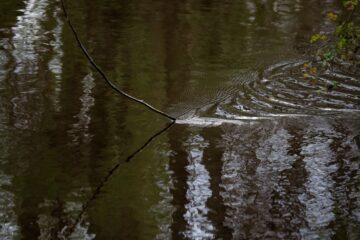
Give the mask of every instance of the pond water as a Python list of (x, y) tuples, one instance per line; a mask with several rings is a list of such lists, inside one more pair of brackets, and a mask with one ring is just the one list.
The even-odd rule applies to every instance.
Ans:
[[(129, 162), (126, 157), (144, 144), (150, 137), (169, 123), (167, 119), (121, 96), (110, 88), (84, 57), (64, 17), (59, 0), (1, 0), (0, 8), (0, 239), (304, 239), (360, 239), (360, 75), (336, 71), (323, 73), (315, 86), (302, 78), (301, 67), (307, 59), (304, 53), (310, 36), (314, 33), (329, 28), (325, 12), (337, 8), (337, 1), (293, 0), (186, 0), (182, 1), (148, 0), (119, 0), (65, 1), (71, 20), (88, 51), (114, 84), (129, 93), (178, 118), (174, 125), (155, 139)], [(335, 80), (339, 84), (332, 92), (318, 91), (319, 87), (325, 86)]]

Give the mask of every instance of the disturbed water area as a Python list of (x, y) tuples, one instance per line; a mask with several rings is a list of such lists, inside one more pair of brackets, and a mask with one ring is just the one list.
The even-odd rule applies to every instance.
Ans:
[[(0, 239), (309, 239), (360, 239), (360, 209), (360, 90), (359, 75), (335, 71), (322, 73), (317, 86), (302, 79), (301, 65), (307, 60), (302, 49), (311, 34), (327, 27), (325, 12), (338, 7), (335, 1), (284, 0), (176, 1), (171, 3), (162, 0), (104, 1), (66, 1), (70, 16), (81, 38), (93, 57), (117, 86), (174, 116), (180, 116), (175, 125), (160, 136), (130, 162), (125, 162), (126, 157), (166, 124), (167, 120), (120, 96), (111, 90), (83, 56), (64, 18), (59, 1), (41, 0), (11, 0), (0, 3)], [(335, 80), (339, 85), (330, 92), (316, 90)], [(122, 164), (108, 175), (118, 163)]]

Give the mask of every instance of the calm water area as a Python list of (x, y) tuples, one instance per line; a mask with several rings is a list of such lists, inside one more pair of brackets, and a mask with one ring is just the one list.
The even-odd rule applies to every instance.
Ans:
[[(340, 6), (336, 0), (88, 0), (65, 1), (72, 22), (88, 51), (114, 84), (129, 93), (178, 118), (175, 124), (149, 144), (143, 151), (130, 161), (125, 159), (150, 137), (169, 123), (167, 119), (114, 92), (89, 63), (79, 48), (63, 14), (60, 2), (55, 0), (0, 0), (0, 239), (9, 240), (16, 239), (192, 239), (196, 240), (219, 239), (360, 239), (360, 75), (336, 71), (322, 73), (316, 86), (302, 78), (302, 66), (307, 60), (306, 53), (310, 35), (330, 27), (325, 13)], [(333, 92), (317, 91), (333, 81), (338, 83)]]

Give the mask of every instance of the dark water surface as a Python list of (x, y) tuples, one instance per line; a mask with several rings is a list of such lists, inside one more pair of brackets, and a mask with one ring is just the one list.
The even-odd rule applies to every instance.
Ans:
[[(325, 12), (336, 7), (336, 1), (294, 0), (186, 0), (182, 1), (148, 0), (88, 0), (66, 1), (70, 16), (81, 38), (93, 57), (117, 86), (174, 116), (182, 115), (175, 125), (153, 142), (132, 161), (124, 164), (126, 157), (157, 131), (164, 127), (169, 121), (116, 94), (89, 64), (78, 47), (62, 13), (59, 2), (50, 0), (0, 0), (0, 239), (306, 239), (360, 239), (360, 76), (336, 72), (324, 72), (316, 86), (302, 79), (301, 67), (306, 60), (301, 53), (309, 36), (329, 26), (325, 19)], [(335, 80), (339, 86), (332, 92), (317, 92), (319, 86), (325, 86)], [(116, 163), (124, 163), (102, 185), (102, 180)], [(98, 195), (92, 197), (98, 187)]]

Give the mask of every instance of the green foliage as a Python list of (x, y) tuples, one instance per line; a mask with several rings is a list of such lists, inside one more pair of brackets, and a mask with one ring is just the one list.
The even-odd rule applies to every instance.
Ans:
[(327, 19), (331, 22), (333, 22), (337, 25), (333, 32), (314, 34), (309, 42), (317, 47), (316, 56), (316, 60), (320, 62), (323, 67), (331, 67), (335, 63), (349, 63), (355, 67), (360, 64), (356, 56), (360, 43), (360, 28), (354, 21), (354, 15), (359, 5), (359, 0), (342, 0), (343, 12), (341, 15), (334, 12), (329, 12), (327, 15)]
[(342, 0), (343, 5), (346, 9), (350, 11), (355, 9), (358, 5), (358, 0)]
[[(302, 71), (304, 80), (309, 81), (311, 84), (316, 85), (319, 78), (319, 74), (329, 69), (331, 70), (335, 66), (347, 66), (356, 70), (360, 64), (359, 58), (360, 38), (360, 28), (355, 21), (355, 13), (359, 5), (359, 0), (342, 0), (343, 12), (340, 14), (333, 12), (327, 13), (327, 19), (329, 22), (333, 22), (336, 27), (332, 31), (325, 33), (317, 33), (311, 37), (310, 42), (316, 49), (314, 59), (308, 63), (304, 64)], [(318, 92), (331, 91), (338, 85), (334, 82), (318, 91)]]
[(309, 42), (314, 43), (315, 43), (319, 41), (325, 41), (327, 40), (327, 36), (320, 34), (316, 34), (311, 37), (311, 41)]

